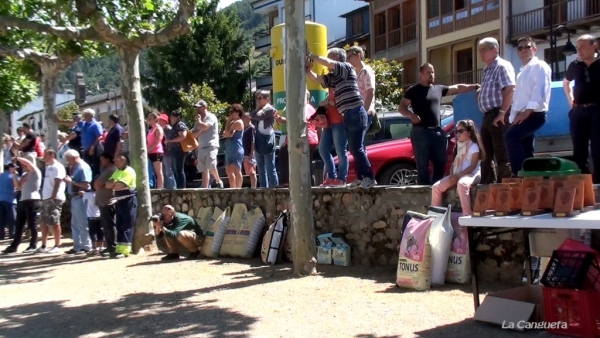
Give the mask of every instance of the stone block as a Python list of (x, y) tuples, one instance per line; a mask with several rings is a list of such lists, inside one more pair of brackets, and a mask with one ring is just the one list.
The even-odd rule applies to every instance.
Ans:
[(385, 231), (386, 237), (392, 240), (396, 240), (396, 241), (400, 239), (400, 231), (396, 229), (386, 229)]
[(387, 237), (385, 233), (383, 232), (378, 232), (372, 237), (372, 241), (375, 242), (379, 242), (384, 241)]
[(372, 224), (373, 228), (378, 229), (382, 229), (386, 227), (387, 225), (385, 221), (378, 221)]
[(328, 194), (324, 195), (322, 198), (323, 202), (330, 202), (332, 200), (332, 196)]

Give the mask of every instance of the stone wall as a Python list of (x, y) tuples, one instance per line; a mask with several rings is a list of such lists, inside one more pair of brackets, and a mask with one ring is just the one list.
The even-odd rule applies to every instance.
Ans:
[[(376, 187), (369, 190), (340, 188), (313, 188), (312, 195), (316, 235), (331, 232), (344, 234), (346, 239), (352, 246), (352, 262), (356, 265), (396, 265), (398, 258), (397, 248), (403, 219), (407, 211), (425, 212), (430, 204), (431, 192), (429, 187), (411, 186), (413, 187)], [(226, 189), (216, 190), (189, 189), (185, 190), (161, 190), (152, 192), (153, 211), (158, 212), (164, 204), (172, 204), (179, 210), (193, 217), (199, 208), (209, 206), (224, 208), (239, 203), (245, 203), (248, 207), (257, 206), (262, 209), (269, 223), (288, 205), (289, 194), (287, 189)], [(482, 260), (479, 264), (483, 280), (501, 280), (506, 281), (519, 278), (523, 265), (523, 237), (520, 233), (495, 236), (479, 240), (477, 248), (482, 254)], [(452, 204), (455, 209), (460, 209), (460, 202), (454, 192), (450, 192), (446, 198), (446, 204)], [(600, 236), (595, 232), (595, 239), (600, 245)]]

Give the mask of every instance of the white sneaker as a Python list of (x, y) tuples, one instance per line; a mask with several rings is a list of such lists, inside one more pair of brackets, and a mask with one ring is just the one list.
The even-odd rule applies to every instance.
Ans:
[(378, 183), (374, 180), (369, 178), (364, 178), (361, 183), (361, 187), (364, 189), (369, 189), (376, 185)]
[(45, 247), (40, 247), (36, 249), (34, 253), (45, 253), (47, 251)]
[(361, 186), (361, 180), (358, 180), (358, 179), (354, 181), (348, 184), (347, 183), (347, 187), (351, 189), (356, 188), (360, 186)]
[(45, 252), (45, 253), (50, 254), (60, 253), (62, 252), (59, 247), (55, 246), (50, 249), (46, 251)]

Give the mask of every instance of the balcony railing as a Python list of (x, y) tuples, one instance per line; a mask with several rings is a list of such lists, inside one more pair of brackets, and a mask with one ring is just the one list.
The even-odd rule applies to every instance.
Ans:
[[(546, 6), (533, 10), (518, 14), (514, 14), (511, 19), (509, 18), (513, 37), (521, 35), (535, 35), (535, 33), (544, 34), (549, 34), (550, 24), (556, 26), (566, 24), (573, 26), (594, 22), (600, 23), (600, 1), (586, 0), (559, 0), (551, 6)], [(552, 9), (552, 16), (550, 12)]]
[(437, 84), (449, 85), (458, 84), (468, 84), (481, 83), (483, 75), (483, 69), (476, 70), (457, 73), (445, 76), (440, 77), (436, 77), (435, 82)]
[(254, 36), (255, 38), (255, 49), (259, 51), (261, 51), (265, 49), (270, 48), (271, 42), (270, 30), (268, 29), (263, 29), (265, 30), (257, 31)]
[(427, 23), (427, 38), (430, 38), (460, 30), (495, 20), (498, 20), (500, 16), (500, 0), (470, 0), (468, 5), (464, 8), (453, 12), (429, 19)]
[(417, 37), (417, 27), (416, 23), (412, 23), (414, 24), (409, 24), (402, 27), (380, 35), (375, 37), (375, 51), (376, 53), (381, 51), (416, 41)]

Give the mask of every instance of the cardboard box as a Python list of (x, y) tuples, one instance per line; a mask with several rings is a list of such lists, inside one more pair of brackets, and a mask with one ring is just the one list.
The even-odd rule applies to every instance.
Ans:
[(474, 319), (478, 321), (500, 325), (501, 327), (513, 329), (519, 331), (524, 331), (522, 323), (544, 322), (543, 293), (543, 287), (536, 285), (527, 285), (494, 293), (491, 293), (486, 296), (480, 306), (475, 313)]
[(553, 251), (558, 249), (565, 239), (570, 238), (579, 241), (580, 239), (580, 229), (531, 229), (529, 237), (531, 256), (547, 257), (551, 257)]

